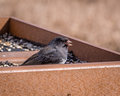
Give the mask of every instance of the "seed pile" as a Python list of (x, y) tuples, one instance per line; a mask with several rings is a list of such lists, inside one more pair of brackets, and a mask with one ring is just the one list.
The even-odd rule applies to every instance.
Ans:
[(1, 60), (0, 65), (0, 67), (7, 67), (18, 66), (13, 63), (11, 63), (7, 61), (3, 62)]
[[(8, 33), (4, 33), (6, 34), (0, 35), (0, 52), (4, 52), (19, 51), (31, 51), (40, 50), (40, 47), (41, 49), (44, 45), (45, 47), (45, 45), (33, 42), (31, 42), (27, 40), (15, 37)], [(80, 63), (86, 63), (86, 61), (82, 61), (76, 57), (72, 51), (71, 50), (68, 54), (68, 56), (67, 60), (65, 64)], [(7, 61), (5, 62), (0, 62), (0, 67), (4, 67), (15, 66), (14, 64)]]
[(65, 64), (78, 63), (87, 63), (87, 61), (82, 61), (74, 55), (73, 51), (71, 51), (68, 53), (68, 57), (67, 60)]
[(0, 36), (0, 52), (4, 52), (17, 51), (33, 51), (38, 50), (45, 45), (42, 44), (37, 44), (39, 43), (33, 44), (34, 43), (27, 40), (15, 37), (7, 33), (6, 33)]

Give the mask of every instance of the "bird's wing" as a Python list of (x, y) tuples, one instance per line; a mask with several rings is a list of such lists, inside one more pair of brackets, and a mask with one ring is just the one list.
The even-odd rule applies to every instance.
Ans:
[(33, 55), (25, 61), (22, 65), (26, 65), (39, 64), (52, 64), (61, 62), (62, 59), (58, 51), (54, 48), (48, 47), (46, 47), (42, 49), (37, 53)]
[[(31, 65), (36, 62), (36, 60), (35, 60), (38, 56), (38, 53), (34, 54), (25, 61), (22, 65)], [(32, 61), (34, 60), (34, 62)]]

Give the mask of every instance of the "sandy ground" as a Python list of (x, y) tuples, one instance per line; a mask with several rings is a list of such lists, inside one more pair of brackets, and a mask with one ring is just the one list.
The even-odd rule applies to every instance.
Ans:
[(114, 50), (120, 52), (120, 0), (0, 0), (0, 16), (13, 16), (17, 17), (26, 21), (48, 29), (54, 31), (69, 35), (83, 40), (91, 43), (95, 45)]

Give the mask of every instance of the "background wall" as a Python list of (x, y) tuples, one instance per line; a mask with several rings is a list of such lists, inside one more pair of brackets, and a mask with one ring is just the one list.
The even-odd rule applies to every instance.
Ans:
[(0, 16), (13, 16), (17, 17), (26, 21), (48, 29), (54, 31), (69, 35), (86, 41), (98, 46), (104, 47), (110, 49), (120, 52), (120, 0), (0, 0)]

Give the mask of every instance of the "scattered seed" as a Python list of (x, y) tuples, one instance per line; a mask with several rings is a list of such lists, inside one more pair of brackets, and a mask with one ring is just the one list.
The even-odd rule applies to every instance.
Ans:
[(11, 63), (7, 61), (3, 62), (0, 62), (0, 67), (7, 67), (14, 66), (19, 66), (17, 65), (19, 64), (15, 65), (15, 63)]
[(9, 53), (12, 49), (8, 49)]

